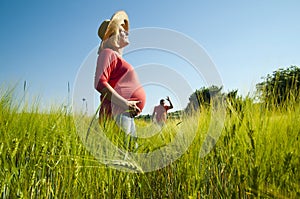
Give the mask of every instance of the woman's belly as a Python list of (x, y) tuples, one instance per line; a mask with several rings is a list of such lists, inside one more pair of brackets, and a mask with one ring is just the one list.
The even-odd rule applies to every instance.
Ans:
[(137, 105), (140, 109), (142, 111), (145, 105), (146, 99), (146, 95), (144, 89), (141, 87), (134, 91), (132, 95), (128, 100), (133, 101), (139, 101), (139, 103), (137, 103)]
[[(116, 87), (115, 89), (118, 93), (120, 95), (124, 98), (130, 101), (138, 101), (137, 105), (140, 109), (142, 111), (145, 105), (146, 101), (146, 94), (143, 87), (140, 85), (139, 84), (138, 88), (136, 84), (135, 86), (130, 88), (129, 87), (123, 88), (125, 87)], [(126, 112), (127, 110), (122, 109), (122, 108), (117, 106), (117, 105), (112, 106), (114, 115)]]

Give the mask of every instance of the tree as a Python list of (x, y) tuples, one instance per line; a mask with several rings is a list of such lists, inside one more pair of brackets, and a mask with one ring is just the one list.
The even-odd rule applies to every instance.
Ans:
[(185, 110), (185, 111), (189, 113), (195, 110), (198, 110), (200, 106), (209, 106), (211, 102), (212, 97), (216, 96), (216, 95), (221, 93), (222, 87), (214, 86), (212, 86), (208, 88), (202, 87), (202, 88), (198, 90), (198, 88), (194, 93), (193, 92), (189, 98), (189, 102)]
[(296, 66), (290, 66), (289, 68), (285, 69), (281, 68), (275, 71), (270, 75), (270, 74), (263, 78), (265, 80), (262, 82), (257, 84), (256, 86), (259, 93), (259, 96), (262, 102), (266, 103), (269, 106), (275, 105), (276, 107), (285, 104), (287, 101), (292, 100), (296, 101), (299, 99), (300, 77), (300, 69)]

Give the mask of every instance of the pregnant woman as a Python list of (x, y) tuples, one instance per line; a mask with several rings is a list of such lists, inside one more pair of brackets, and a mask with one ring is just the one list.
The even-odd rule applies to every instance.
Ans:
[(134, 118), (136, 116), (141, 112), (145, 105), (146, 95), (144, 90), (139, 81), (136, 73), (133, 67), (122, 58), (123, 48), (129, 44), (128, 36), (129, 32), (129, 22), (127, 14), (123, 11), (118, 11), (112, 16), (110, 20), (106, 20), (102, 22), (98, 30), (98, 35), (101, 40), (101, 42), (98, 53), (97, 64), (94, 83), (95, 89), (101, 94), (100, 98), (101, 104), (99, 115), (100, 122), (113, 118), (119, 126), (127, 135), (136, 136)]

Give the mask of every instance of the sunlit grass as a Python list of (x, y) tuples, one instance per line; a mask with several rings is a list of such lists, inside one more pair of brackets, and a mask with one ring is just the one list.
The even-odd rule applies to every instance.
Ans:
[[(212, 120), (209, 110), (203, 109), (200, 114), (182, 119), (182, 124), (177, 120), (169, 120), (167, 126), (158, 132), (149, 133), (145, 128), (154, 128), (146, 121), (140, 120), (136, 121), (140, 133), (138, 141), (139, 146), (137, 153), (154, 151), (172, 142), (180, 130), (187, 136), (195, 136), (187, 151), (175, 161), (163, 168), (151, 172), (137, 173), (121, 171), (112, 168), (107, 164), (100, 163), (90, 151), (86, 149), (85, 144), (89, 143), (99, 147), (103, 146), (96, 131), (92, 132), (89, 139), (85, 142), (86, 134), (91, 118), (85, 118), (87, 122), (82, 127), (75, 126), (76, 118), (66, 112), (64, 108), (53, 108), (46, 113), (40, 113), (38, 104), (28, 107), (20, 108), (19, 103), (13, 96), (13, 90), (3, 90), (0, 96), (0, 190), (1, 198), (145, 198), (252, 198), (256, 197), (271, 198), (300, 198), (300, 153), (299, 149), (300, 123), (300, 105), (292, 102), (283, 108), (270, 110), (250, 100), (245, 100), (241, 110), (237, 110), (232, 106), (227, 106), (230, 111), (226, 117), (222, 133), (215, 146), (205, 157), (201, 156), (202, 145)], [(113, 130), (113, 124), (109, 124), (106, 132), (109, 140), (124, 150), (127, 148), (123, 146), (124, 136), (119, 131)], [(197, 132), (191, 132), (196, 128)]]

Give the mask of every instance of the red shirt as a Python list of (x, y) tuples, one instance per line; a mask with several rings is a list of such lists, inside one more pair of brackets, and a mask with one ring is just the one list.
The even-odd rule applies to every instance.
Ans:
[[(108, 48), (101, 51), (98, 57), (94, 85), (97, 91), (101, 92), (101, 90), (109, 84), (116, 92), (124, 98), (131, 101), (141, 101), (136, 105), (142, 110), (144, 107), (146, 99), (146, 95), (144, 90), (140, 83), (136, 74), (133, 67), (122, 58), (114, 51)], [(105, 98), (104, 94), (102, 93), (100, 98), (101, 100), (101, 105), (100, 114), (116, 115), (124, 112), (125, 110), (118, 106), (114, 104), (109, 100)]]
[(156, 118), (156, 122), (166, 122), (167, 116), (167, 111), (169, 110), (169, 106), (165, 106), (160, 105), (156, 106), (155, 105), (154, 112), (155, 114), (156, 112), (155, 120)]

